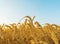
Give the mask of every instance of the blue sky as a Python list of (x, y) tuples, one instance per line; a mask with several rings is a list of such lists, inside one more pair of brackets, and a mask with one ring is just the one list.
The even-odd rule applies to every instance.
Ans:
[(60, 25), (60, 0), (0, 0), (0, 25), (2, 23), (6, 23), (17, 22), (23, 17), (28, 15), (29, 16), (34, 17), (32, 16), (36, 16), (35, 19), (37, 21), (42, 24), (49, 23), (57, 24)]

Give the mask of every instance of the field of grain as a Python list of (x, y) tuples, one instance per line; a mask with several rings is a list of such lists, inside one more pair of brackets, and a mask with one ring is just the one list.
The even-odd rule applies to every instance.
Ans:
[(40, 25), (38, 22), (38, 21), (33, 22), (33, 21), (35, 17), (32, 18), (28, 16), (23, 17), (25, 18), (24, 22), (22, 23), (18, 22), (17, 24), (15, 23), (13, 23), (8, 25), (2, 24), (4, 25), (0, 25), (0, 44), (60, 44), (60, 26), (59, 25), (46, 23), (45, 26)]

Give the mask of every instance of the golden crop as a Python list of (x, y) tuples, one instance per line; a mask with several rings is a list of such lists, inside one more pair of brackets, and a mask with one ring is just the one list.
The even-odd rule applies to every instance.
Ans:
[(17, 24), (15, 23), (7, 25), (3, 24), (4, 25), (0, 25), (0, 44), (60, 44), (60, 26), (59, 26), (55, 24), (48, 24), (47, 22), (45, 26), (41, 26), (37, 21), (35, 22), (33, 22), (33, 21), (35, 17), (32, 18), (28, 16), (27, 16), (23, 18), (26, 18), (24, 22), (22, 23), (18, 22)]

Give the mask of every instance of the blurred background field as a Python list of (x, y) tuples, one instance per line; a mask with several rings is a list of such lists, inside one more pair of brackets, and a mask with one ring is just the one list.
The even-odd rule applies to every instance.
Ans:
[(60, 26), (55, 24), (50, 24), (46, 23), (44, 26), (40, 25), (38, 21), (33, 22), (33, 21), (35, 17), (31, 18), (30, 16), (26, 16), (24, 17), (25, 19), (23, 23), (18, 22), (17, 24), (15, 23), (13, 23), (8, 25), (2, 24), (4, 25), (0, 25), (0, 44), (60, 44)]

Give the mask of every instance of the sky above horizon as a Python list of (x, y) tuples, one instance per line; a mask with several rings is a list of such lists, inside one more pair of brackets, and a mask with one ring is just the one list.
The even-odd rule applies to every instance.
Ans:
[(4, 23), (8, 24), (6, 23), (18, 22), (22, 17), (27, 16), (32, 16), (30, 17), (36, 16), (35, 19), (37, 21), (42, 24), (49, 23), (53, 24), (57, 24), (60, 25), (60, 0), (0, 0), (0, 24)]

